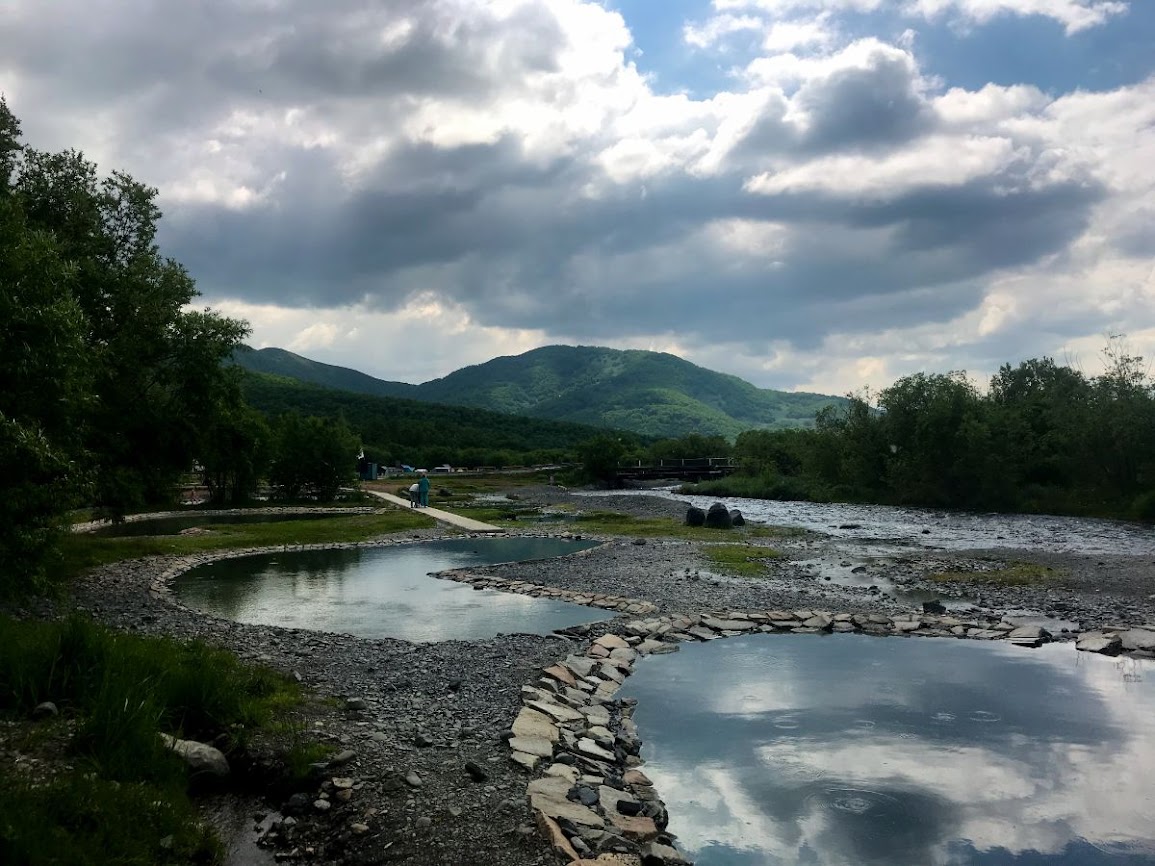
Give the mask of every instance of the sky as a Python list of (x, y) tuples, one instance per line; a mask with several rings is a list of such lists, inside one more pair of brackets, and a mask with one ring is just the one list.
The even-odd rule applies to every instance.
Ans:
[(275, 346), (394, 381), (421, 383), (468, 365), (554, 343), (666, 351), (764, 387), (837, 393), (884, 387), (910, 372), (966, 370), (981, 384), (1002, 364), (1045, 355), (1097, 375), (1108, 336), (1124, 334), (1131, 353), (1155, 356), (1155, 0), (328, 0), (0, 0), (0, 91), (23, 124), (26, 144), (45, 151), (77, 147), (106, 173), (118, 168), (159, 189), (162, 251), (188, 267), (207, 306), (252, 324), (251, 346)]

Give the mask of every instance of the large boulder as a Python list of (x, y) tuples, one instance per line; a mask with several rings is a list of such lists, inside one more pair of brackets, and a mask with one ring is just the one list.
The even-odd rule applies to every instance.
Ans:
[(716, 502), (710, 506), (705, 516), (705, 526), (710, 528), (727, 529), (732, 528), (732, 521), (729, 510), (721, 502)]
[(706, 512), (702, 509), (694, 506), (690, 506), (687, 511), (685, 519), (685, 525), (690, 526), (704, 526), (706, 518)]
[(745, 525), (744, 518), (739, 509), (731, 509), (729, 512), (731, 519), (731, 524), (736, 527)]

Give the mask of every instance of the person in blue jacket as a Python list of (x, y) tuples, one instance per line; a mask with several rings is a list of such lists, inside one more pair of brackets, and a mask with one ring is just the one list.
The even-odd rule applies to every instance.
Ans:
[(425, 469), (419, 470), (420, 476), (418, 482), (418, 490), (420, 507), (429, 507), (429, 495), (430, 483)]

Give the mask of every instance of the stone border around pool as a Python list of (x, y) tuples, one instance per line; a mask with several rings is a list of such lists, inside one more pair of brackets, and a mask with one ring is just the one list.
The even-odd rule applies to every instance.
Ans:
[[(912, 636), (1005, 641), (1019, 646), (1037, 647), (1053, 638), (1039, 626), (1017, 626), (994, 618), (983, 620), (940, 615), (832, 614), (813, 610), (769, 611), (679, 615), (627, 622), (621, 627), (626, 636), (610, 633), (595, 640), (584, 655), (572, 655), (542, 670), (536, 684), (522, 686), (522, 707), (509, 733), (511, 760), (537, 776), (528, 783), (527, 797), (541, 833), (570, 866), (641, 866), (684, 866), (690, 862), (675, 846), (675, 836), (667, 832), (668, 814), (650, 779), (641, 770), (641, 741), (632, 718), (635, 701), (614, 698), (638, 657), (678, 651), (681, 642), (705, 641), (754, 633), (861, 633), (880, 636)], [(1124, 650), (1151, 657), (1155, 647), (1155, 630), (1119, 629), (1081, 635), (1076, 649), (1111, 654)], [(512, 592), (520, 585), (540, 591), (540, 585), (505, 582)]]

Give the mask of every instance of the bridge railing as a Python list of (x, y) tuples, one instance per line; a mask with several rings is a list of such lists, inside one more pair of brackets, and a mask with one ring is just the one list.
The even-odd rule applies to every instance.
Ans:
[(618, 469), (693, 469), (734, 468), (738, 467), (738, 461), (733, 458), (725, 457), (704, 457), (700, 458), (670, 459), (662, 459), (655, 461), (644, 461), (640, 460), (628, 461), (619, 461), (617, 465)]

